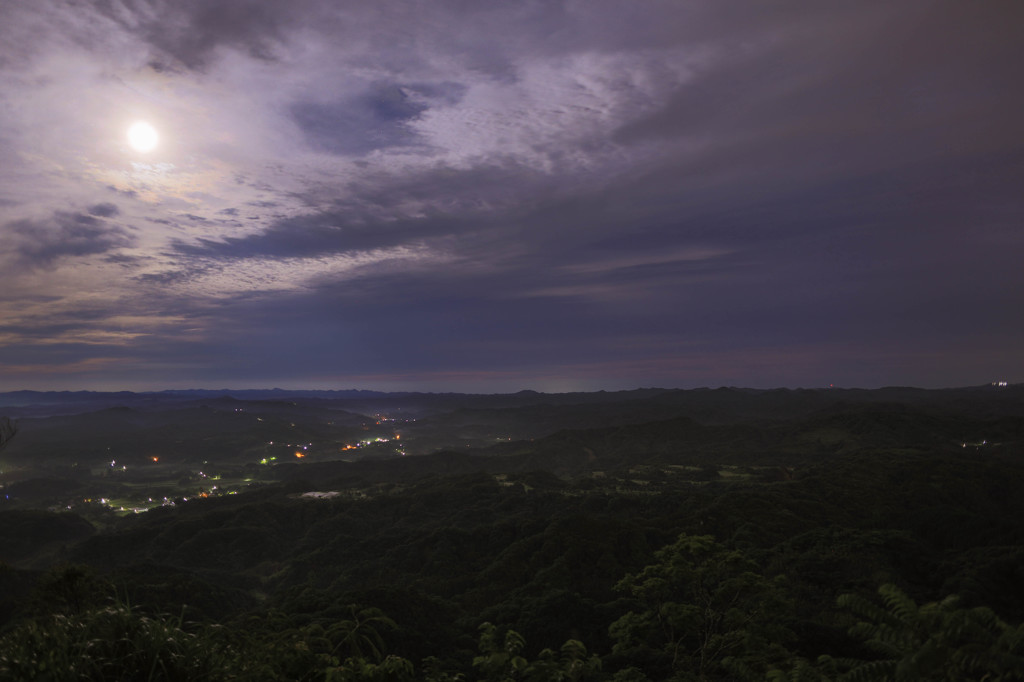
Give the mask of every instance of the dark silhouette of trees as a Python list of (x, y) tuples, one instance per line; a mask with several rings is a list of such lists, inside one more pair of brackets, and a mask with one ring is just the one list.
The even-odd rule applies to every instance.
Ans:
[(81, 680), (98, 680), (116, 682), (152, 681), (181, 682), (244, 679), (248, 672), (245, 660), (222, 641), (215, 630), (204, 628), (197, 632), (186, 632), (180, 619), (147, 617), (121, 603), (69, 616), (53, 615), (23, 623), (0, 639), (0, 678), (8, 682), (77, 682)]
[(728, 549), (709, 536), (694, 536), (683, 534), (672, 544), (654, 554), (657, 561), (636, 574), (627, 575), (617, 587), (635, 597), (636, 607), (613, 623), (609, 630), (616, 641), (612, 652), (629, 664), (659, 678), (705, 680), (719, 673), (722, 659), (729, 657), (763, 668), (767, 663), (785, 658), (788, 654), (780, 644), (793, 637), (784, 625), (791, 608), (779, 581), (770, 580), (761, 575), (757, 566), (740, 552)]

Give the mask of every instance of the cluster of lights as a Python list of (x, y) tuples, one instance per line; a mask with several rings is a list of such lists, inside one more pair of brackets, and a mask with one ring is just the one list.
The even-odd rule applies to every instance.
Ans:
[[(371, 440), (366, 440), (360, 441), (355, 445), (345, 445), (340, 449), (343, 451), (356, 449), (367, 446), (373, 443), (383, 443), (390, 442), (392, 439), (388, 438), (377, 437)], [(400, 440), (400, 434), (396, 434), (393, 438), (395, 440)]]
[[(352, 450), (378, 443), (386, 443), (392, 440), (400, 440), (400, 434), (396, 434), (391, 438), (378, 437), (371, 440), (363, 440), (354, 445), (344, 445), (341, 450)], [(137, 514), (149, 510), (149, 507), (141, 507), (127, 508), (121, 505), (117, 505), (107, 498), (101, 498), (97, 501), (102, 505), (107, 506), (116, 511), (124, 512), (131, 511)], [(294, 445), (289, 443), (287, 447), (302, 448), (294, 450), (294, 457), (298, 459), (304, 458), (312, 443)], [(415, 419), (408, 419), (400, 420), (383, 415), (375, 415), (377, 423), (402, 421), (406, 422), (415, 421)], [(162, 506), (175, 506), (175, 500), (164, 497), (161, 503)], [(277, 457), (271, 456), (259, 460), (264, 465), (277, 461)], [(208, 497), (218, 489), (214, 485), (210, 492), (200, 491), (199, 497)], [(160, 456), (153, 455), (147, 458), (152, 462), (157, 464), (160, 460)], [(117, 466), (116, 458), (109, 461), (109, 467), (113, 469)], [(204, 472), (199, 470), (198, 476), (205, 479), (210, 477)], [(395, 450), (404, 457), (407, 453), (401, 448)], [(188, 502), (189, 497), (183, 497), (179, 499), (183, 502)], [(237, 494), (237, 490), (227, 491), (227, 494)], [(234, 412), (243, 412), (243, 408), (235, 408)], [(82, 500), (87, 503), (93, 503), (91, 498)], [(127, 465), (121, 465), (120, 470), (125, 471)], [(268, 441), (268, 445), (274, 446), (275, 441)], [(153, 505), (153, 499), (149, 497), (148, 502)], [(214, 476), (218, 480), (221, 476)], [(257, 417), (260, 422), (264, 420)], [(289, 424), (294, 427), (294, 423)]]

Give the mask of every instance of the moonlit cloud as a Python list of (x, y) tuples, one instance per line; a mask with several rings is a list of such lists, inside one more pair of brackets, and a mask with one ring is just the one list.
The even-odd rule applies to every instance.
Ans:
[[(562, 2), (525, 3), (160, 0), (39, 1), (5, 4), (0, 30), (0, 380), (10, 387), (335, 386), (481, 390), (625, 388), (641, 385), (957, 385), (1023, 375), (1024, 241), (1020, 240), (1024, 102), (1016, 66), (1024, 60), (1018, 12), (1014, 3), (872, 3)], [(159, 145), (144, 153), (129, 144), (128, 128), (143, 120), (159, 133)]]
[(39, 221), (24, 220), (8, 223), (5, 227), (5, 232), (8, 236), (9, 260), (8, 267), (53, 267), (59, 259), (102, 254), (122, 246), (127, 246), (132, 241), (123, 228), (109, 225), (93, 214), (57, 212), (47, 220)]

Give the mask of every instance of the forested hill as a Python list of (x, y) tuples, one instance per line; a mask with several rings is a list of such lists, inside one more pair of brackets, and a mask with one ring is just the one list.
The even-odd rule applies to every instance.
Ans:
[[(432, 405), (392, 402), (393, 412), (366, 414), (345, 401), (256, 400), (214, 395), (164, 408), (120, 406), (85, 414), (22, 419), (24, 426), (2, 455), (3, 498), (0, 508), (0, 680), (34, 680), (60, 669), (67, 679), (352, 680), (801, 680), (830, 681), (906, 679), (1023, 679), (1024, 644), (1024, 412), (1014, 387), (940, 392), (893, 389), (875, 393), (719, 390), (645, 393), (579, 402), (543, 402), (541, 394), (507, 396), (475, 406), (467, 397), (442, 396)], [(402, 455), (405, 442), (450, 444), (428, 455)]]
[(1019, 451), (1024, 444), (1024, 417), (977, 418), (962, 416), (939, 416), (889, 404), (871, 404), (801, 419), (740, 424), (703, 424), (687, 417), (590, 429), (563, 429), (544, 437), (458, 451), (448, 450), (413, 458), (277, 465), (278, 475), (282, 480), (322, 480), (331, 476), (377, 482), (414, 480), (427, 475), (449, 475), (475, 472), (502, 473), (545, 471), (569, 480), (644, 466), (673, 468), (677, 475), (702, 476), (701, 471), (717, 472), (724, 466), (743, 468), (752, 475), (771, 477), (780, 475), (779, 469), (799, 470), (818, 465), (843, 455), (884, 451), (927, 455), (958, 453), (966, 449), (1002, 453)]
[[(754, 470), (723, 465), (720, 470), (634, 467), (572, 482), (546, 473), (432, 475), (407, 484), (361, 483), (345, 479), (300, 482), (137, 516), (116, 531), (93, 536), (71, 549), (65, 558), (127, 591), (131, 603), (174, 615), (185, 605), (190, 619), (226, 625), (251, 658), (286, 679), (326, 679), (328, 668), (383, 664), (389, 654), (409, 662), (421, 676), (434, 656), (451, 675), (479, 673), (472, 663), (489, 645), (474, 642), (482, 622), (522, 634), (524, 661), (543, 661), (543, 650), (575, 639), (599, 657), (607, 678), (633, 667), (652, 680), (675, 678), (706, 656), (704, 679), (736, 679), (725, 659), (762, 671), (795, 669), (823, 655), (872, 661), (880, 656), (847, 631), (857, 616), (836, 603), (843, 593), (871, 601), (878, 588), (892, 584), (919, 605), (958, 595), (958, 609), (992, 609), (994, 631), (950, 646), (987, 646), (1007, 656), (1024, 654), (1016, 640), (995, 641), (1024, 619), (1019, 571), (1024, 562), (1024, 470), (1019, 453), (973, 451), (963, 454), (863, 452), (838, 456), (786, 479), (761, 481)], [(346, 635), (339, 627), (363, 617), (388, 617), (380, 631), (380, 654), (336, 654)], [(682, 607), (697, 603), (710, 581), (709, 619), (692, 621), (678, 613), (679, 640), (667, 639), (651, 620), (665, 601)], [(938, 619), (932, 626), (917, 624), (918, 647), (950, 635)], [(722, 648), (706, 652), (706, 637), (720, 638)], [(306, 497), (312, 486), (335, 497)], [(650, 580), (664, 584), (656, 594), (643, 586)], [(957, 610), (949, 619), (975, 617)], [(739, 598), (739, 613), (725, 604)]]

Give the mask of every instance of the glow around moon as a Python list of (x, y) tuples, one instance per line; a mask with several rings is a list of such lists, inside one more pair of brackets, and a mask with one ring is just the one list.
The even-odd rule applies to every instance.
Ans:
[(140, 120), (130, 126), (127, 133), (130, 146), (136, 151), (141, 152), (146, 152), (150, 151), (156, 147), (159, 141), (159, 136), (156, 130), (149, 124)]

